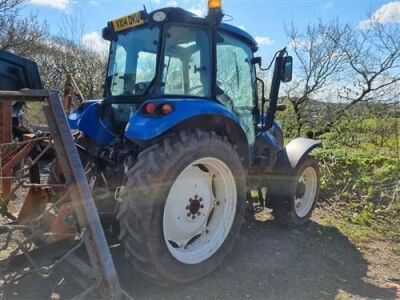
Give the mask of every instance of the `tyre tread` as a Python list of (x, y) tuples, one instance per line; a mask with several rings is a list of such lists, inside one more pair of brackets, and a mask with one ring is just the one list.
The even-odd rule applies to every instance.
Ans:
[[(178, 282), (177, 278), (172, 278), (167, 274), (158, 268), (156, 259), (148, 259), (152, 232), (147, 232), (147, 228), (151, 228), (152, 217), (153, 211), (145, 211), (144, 205), (140, 205), (139, 201), (148, 198), (152, 191), (149, 189), (154, 179), (152, 175), (169, 167), (173, 160), (170, 158), (196, 145), (199, 140), (212, 140), (218, 144), (224, 144), (232, 149), (234, 148), (227, 140), (213, 132), (208, 133), (200, 130), (193, 130), (189, 131), (182, 131), (177, 134), (166, 137), (162, 142), (158, 143), (143, 151), (138, 157), (138, 161), (128, 172), (128, 178), (125, 190), (121, 195), (122, 201), (119, 206), (117, 217), (120, 223), (120, 239), (130, 262), (136, 267), (138, 272), (145, 278), (150, 281), (162, 286), (176, 288), (187, 282)], [(240, 158), (236, 151), (232, 151), (237, 155), (236, 159), (240, 162)], [(237, 232), (235, 237), (235, 240), (240, 232)], [(135, 191), (134, 196), (132, 191)]]

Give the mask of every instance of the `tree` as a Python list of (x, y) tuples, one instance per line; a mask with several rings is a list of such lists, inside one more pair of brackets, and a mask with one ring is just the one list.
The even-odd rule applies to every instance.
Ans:
[(10, 51), (20, 55), (27, 56), (39, 46), (38, 41), (47, 37), (47, 29), (45, 24), (40, 24), (35, 16), (20, 18), (18, 13), (20, 5), (25, 1), (23, 0), (0, 0), (0, 49)]
[(296, 120), (296, 136), (300, 135), (303, 127), (307, 121), (305, 118), (305, 111), (311, 99), (320, 96), (329, 85), (335, 80), (339, 80), (344, 67), (345, 61), (341, 46), (344, 38), (349, 29), (348, 26), (342, 26), (336, 21), (324, 23), (320, 20), (315, 24), (309, 24), (304, 33), (300, 33), (295, 25), (292, 23), (290, 27), (286, 29), (290, 41), (290, 45), (295, 57), (297, 65), (295, 72), (295, 78), (292, 84), (285, 90), (287, 99), (292, 105)]
[(16, 8), (25, 0), (0, 0), (0, 16), (11, 15), (15, 12)]
[(383, 103), (395, 100), (400, 96), (400, 26), (396, 24), (392, 25), (375, 22), (370, 24), (365, 28), (352, 28), (346, 33), (346, 37), (341, 41), (340, 48), (345, 58), (347, 66), (345, 75), (341, 88), (337, 90), (338, 101), (346, 104), (337, 110), (329, 122), (326, 122), (321, 134), (329, 132), (332, 128), (344, 115), (349, 108), (361, 102), (378, 101)]
[[(316, 24), (309, 24), (304, 33), (300, 33), (293, 23), (287, 31), (290, 41), (291, 49), (295, 57), (295, 73), (294, 82), (286, 88), (286, 97), (291, 104), (296, 121), (296, 135), (300, 136), (305, 126), (312, 131), (312, 136), (317, 137), (331, 131), (348, 113), (354, 105), (371, 101), (386, 103), (395, 99), (400, 96), (400, 26), (396, 24), (382, 24), (378, 22), (370, 23), (362, 27), (346, 24), (342, 25), (337, 20), (325, 23), (319, 20)], [(325, 109), (321, 109), (321, 105), (315, 105), (315, 101), (325, 103)]]
[(67, 73), (73, 76), (79, 87), (85, 97), (89, 99), (97, 98), (102, 96), (102, 84), (104, 83), (107, 60), (105, 56), (100, 55), (80, 45), (76, 45), (70, 41), (60, 38), (54, 37), (43, 42), (38, 50), (33, 53), (30, 57), (38, 64), (44, 86), (48, 89), (63, 91)]

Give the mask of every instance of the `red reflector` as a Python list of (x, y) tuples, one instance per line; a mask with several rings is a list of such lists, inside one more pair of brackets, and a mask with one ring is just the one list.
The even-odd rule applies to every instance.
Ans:
[(153, 114), (155, 111), (156, 107), (153, 103), (149, 103), (145, 105), (144, 109), (145, 113), (149, 114)]
[(172, 106), (169, 104), (164, 104), (163, 106), (162, 104), (161, 110), (164, 115), (170, 114), (173, 110)]

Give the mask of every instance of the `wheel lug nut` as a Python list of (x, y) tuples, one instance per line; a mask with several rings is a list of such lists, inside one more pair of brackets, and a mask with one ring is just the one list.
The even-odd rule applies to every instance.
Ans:
[(187, 210), (191, 207), (188, 206), (186, 206), (186, 210)]
[(198, 195), (195, 195), (195, 199), (198, 199)]
[(216, 205), (219, 206), (220, 204), (219, 200), (217, 203), (216, 201)]
[(201, 203), (203, 200), (203, 198), (200, 197), (199, 200)]
[(195, 219), (197, 217), (194, 215), (193, 214), (192, 219)]
[(189, 213), (188, 212), (187, 217), (190, 217), (192, 215)]
[(202, 208), (204, 208), (204, 205), (199, 206)]
[(200, 216), (201, 214), (202, 213), (198, 212), (197, 215)]

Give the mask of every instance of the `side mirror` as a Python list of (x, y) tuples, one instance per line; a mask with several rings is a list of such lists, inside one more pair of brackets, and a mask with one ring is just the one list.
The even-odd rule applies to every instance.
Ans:
[(250, 64), (257, 65), (261, 66), (262, 62), (262, 58), (260, 57), (255, 57), (253, 58), (252, 58), (250, 62), (252, 63)]
[(287, 83), (292, 81), (293, 69), (293, 57), (291, 56), (287, 56), (283, 58), (283, 63), (282, 76), (281, 78), (282, 82)]

